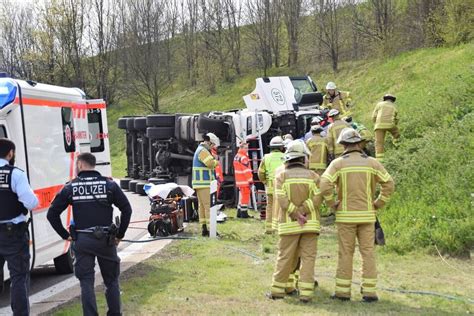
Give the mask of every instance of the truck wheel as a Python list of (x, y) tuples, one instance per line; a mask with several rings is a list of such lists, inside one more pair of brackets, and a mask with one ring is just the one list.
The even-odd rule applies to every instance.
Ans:
[(135, 119), (136, 118), (127, 118), (126, 124), (127, 130), (134, 131), (135, 131), (134, 123)]
[(129, 182), (129, 191), (134, 192), (136, 192), (136, 186), (139, 181), (137, 180), (133, 180)]
[(147, 121), (145, 117), (141, 117), (139, 118), (135, 118), (134, 123), (134, 128), (137, 130), (146, 130), (147, 126)]
[(136, 184), (136, 193), (140, 195), (146, 195), (146, 191), (145, 193), (144, 187), (146, 183), (142, 182), (140, 182)]
[(74, 251), (73, 251), (71, 246), (70, 245), (68, 252), (58, 257), (54, 258), (54, 263), (57, 273), (62, 274), (69, 274), (74, 272), (74, 264), (73, 266), (74, 258)]
[(204, 114), (200, 114), (198, 120), (198, 128), (200, 132), (211, 132), (221, 139), (226, 137), (228, 133), (228, 126), (225, 121), (211, 118), (208, 117)]
[(174, 137), (174, 127), (148, 127), (146, 132), (146, 136), (151, 139), (168, 139)]
[(146, 118), (146, 122), (148, 127), (173, 127), (174, 129), (175, 123), (175, 115), (167, 114), (159, 114), (155, 115), (148, 115)]
[(119, 118), (117, 122), (118, 128), (121, 129), (126, 129), (127, 127), (127, 118)]
[(149, 178), (148, 181), (153, 184), (164, 184), (168, 182), (166, 179), (158, 178)]
[(125, 179), (120, 179), (120, 185), (121, 189), (128, 190), (129, 188), (129, 182), (133, 179), (127, 178), (123, 178)]

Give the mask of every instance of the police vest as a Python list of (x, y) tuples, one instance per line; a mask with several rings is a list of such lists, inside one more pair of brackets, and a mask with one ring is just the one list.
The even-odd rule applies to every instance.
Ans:
[(0, 220), (10, 220), (22, 214), (24, 215), (28, 214), (28, 210), (24, 206), (18, 199), (18, 195), (12, 191), (11, 183), (13, 171), (15, 167), (8, 165), (6, 165), (0, 168)]
[(71, 181), (68, 185), (70, 186), (70, 203), (73, 207), (73, 215), (76, 227), (76, 228), (81, 229), (97, 226), (109, 226), (112, 222), (113, 213), (112, 200), (112, 193), (110, 189), (109, 180), (98, 173), (95, 175), (79, 176)]
[[(210, 187), (211, 180), (214, 180), (214, 171), (208, 168), (204, 163), (199, 160), (199, 156), (202, 150), (208, 150), (201, 145), (199, 145), (195, 153), (193, 158), (192, 179), (192, 188), (203, 188)], [(212, 157), (210, 153), (208, 154)]]

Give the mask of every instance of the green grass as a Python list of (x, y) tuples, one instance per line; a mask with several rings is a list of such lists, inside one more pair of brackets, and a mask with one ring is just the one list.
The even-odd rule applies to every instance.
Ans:
[[(324, 227), (318, 242), (318, 252), (315, 268), (315, 273), (320, 285), (316, 290), (313, 302), (307, 305), (302, 304), (295, 298), (286, 298), (282, 301), (270, 301), (263, 296), (270, 288), (276, 252), (277, 237), (263, 235), (263, 224), (256, 220), (230, 220), (226, 223), (218, 225), (219, 232), (224, 236), (222, 240), (203, 239), (178, 241), (168, 246), (159, 254), (134, 267), (123, 275), (121, 283), (124, 315), (176, 314), (181, 315), (209, 314), (213, 315), (244, 314), (256, 315), (267, 314), (313, 315), (394, 314), (410, 315), (417, 314), (465, 314), (474, 312), (474, 304), (429, 296), (400, 294), (379, 290), (380, 302), (368, 305), (360, 302), (359, 286), (353, 283), (352, 290), (353, 301), (348, 303), (336, 302), (328, 298), (334, 292), (334, 276), (337, 258), (337, 244), (334, 226)], [(439, 258), (416, 252), (401, 256), (382, 248), (377, 248), (377, 261), (379, 273), (379, 287), (407, 290), (423, 290), (472, 299), (474, 267), (471, 260), (447, 259), (449, 266)], [(81, 313), (80, 302), (76, 301), (57, 311), (54, 315), (75, 315)], [(106, 311), (103, 289), (96, 292), (101, 315)], [(356, 253), (353, 282), (360, 282), (360, 259)], [(187, 230), (198, 234), (197, 224), (192, 224)], [(392, 243), (395, 239), (389, 238), (387, 242)], [(229, 215), (235, 215), (233, 210)]]
[[(307, 69), (320, 88), (324, 87), (327, 81), (335, 81), (340, 89), (352, 91), (356, 106), (353, 111), (355, 119), (372, 128), (371, 115), (374, 106), (386, 92), (395, 93), (400, 116), (401, 144), (399, 148), (395, 148), (388, 137), (386, 144), (386, 167), (396, 181), (396, 192), (390, 204), (380, 215), (388, 234), (397, 240), (388, 249), (401, 253), (421, 248), (434, 251), (436, 245), (442, 252), (466, 257), (474, 247), (474, 202), (472, 186), (474, 179), (474, 70), (474, 43), (455, 47), (423, 49), (405, 53), (389, 59), (342, 63), (339, 74), (334, 75), (318, 65), (308, 65)], [(216, 94), (210, 95), (204, 87), (192, 88), (177, 85), (161, 99), (162, 111), (171, 113), (182, 112), (198, 113), (213, 110), (224, 110), (244, 107), (242, 96), (251, 92), (254, 88), (257, 71), (237, 78), (231, 83), (218, 84)], [(111, 133), (113, 170), (115, 176), (124, 176), (125, 163), (123, 131), (116, 131), (116, 120), (120, 115), (144, 113), (129, 100), (124, 100), (123, 105), (110, 107), (109, 122)], [(287, 75), (296, 74), (294, 69), (280, 68), (270, 70), (270, 75)]]

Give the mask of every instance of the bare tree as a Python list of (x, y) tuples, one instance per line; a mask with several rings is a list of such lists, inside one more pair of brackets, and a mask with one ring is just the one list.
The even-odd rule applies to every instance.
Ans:
[(126, 40), (124, 50), (126, 69), (130, 72), (129, 89), (133, 92), (136, 99), (141, 106), (148, 111), (153, 112), (159, 112), (159, 102), (160, 98), (170, 83), (166, 74), (166, 61), (165, 59), (166, 55), (161, 47), (166, 23), (164, 11), (164, 3), (159, 1), (149, 0), (126, 0), (126, 9), (128, 13), (124, 15), (127, 19), (123, 22), (126, 26)]
[(181, 4), (181, 27), (183, 42), (183, 47), (186, 63), (187, 78), (192, 86), (196, 86), (198, 77), (198, 54), (199, 56), (198, 47), (198, 36), (199, 28), (198, 30), (199, 14), (199, 0), (184, 0)]
[(276, 33), (279, 32), (279, 25), (280, 21), (275, 19), (277, 18), (272, 15), (279, 3), (279, 0), (247, 0), (246, 4), (247, 16), (247, 22), (249, 25), (250, 31), (248, 35), (249, 39), (253, 42), (252, 48), (255, 50), (254, 54), (256, 58), (256, 62), (263, 71), (265, 77), (267, 74), (267, 70), (272, 66), (273, 56), (278, 56), (275, 60), (275, 64), (279, 64), (279, 50), (276, 50), (276, 54), (272, 54), (273, 50), (275, 47), (279, 48), (279, 35)]
[(111, 1), (107, 0), (90, 0), (88, 15), (88, 36), (90, 44), (88, 55), (88, 63), (90, 66), (92, 78), (89, 81), (94, 88), (96, 97), (105, 99), (107, 102), (112, 104), (115, 100), (119, 75), (119, 67), (117, 67), (117, 58), (118, 54), (114, 51), (117, 49), (117, 27), (118, 19), (115, 7)]
[(340, 7), (344, 4), (340, 1), (336, 0), (317, 0), (313, 2), (315, 13), (315, 19), (318, 31), (317, 34), (318, 41), (322, 44), (326, 56), (330, 58), (333, 71), (337, 73), (338, 69), (340, 44), (340, 26), (339, 15)]
[(236, 0), (224, 0), (225, 15), (227, 22), (227, 27), (229, 34), (227, 37), (228, 44), (232, 57), (232, 66), (237, 74), (237, 75), (241, 75), (241, 67), (240, 63), (241, 55), (241, 37), (240, 32), (242, 13), (242, 9), (240, 1)]
[(16, 6), (11, 1), (5, 0), (0, 3), (1, 7), (0, 26), (1, 55), (2, 59), (1, 66), (3, 70), (13, 76), (23, 78), (32, 78), (34, 70), (34, 59), (33, 46), (35, 41), (34, 36), (34, 28), (35, 20), (32, 16), (33, 10), (26, 6), (20, 4)]
[(284, 14), (284, 19), (287, 31), (288, 37), (288, 66), (290, 67), (296, 65), (298, 61), (298, 41), (300, 21), (302, 13), (302, 0), (282, 0), (281, 3)]
[(352, 4), (351, 6), (353, 10), (353, 26), (356, 28), (360, 35), (374, 42), (381, 43), (384, 53), (388, 52), (388, 51), (392, 45), (391, 40), (393, 36), (397, 19), (397, 14), (395, 8), (395, 0), (370, 0), (366, 3), (360, 3), (356, 0), (351, 0)]

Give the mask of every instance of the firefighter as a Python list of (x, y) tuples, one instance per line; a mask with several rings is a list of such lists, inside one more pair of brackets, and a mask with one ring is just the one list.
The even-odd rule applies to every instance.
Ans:
[(309, 162), (309, 168), (315, 172), (320, 176), (322, 175), (327, 166), (328, 148), (328, 139), (321, 136), (323, 129), (320, 125), (314, 125), (310, 128), (313, 135), (311, 138), (306, 141), (306, 144), (311, 153), (311, 156)]
[(11, 308), (14, 315), (28, 315), (30, 311), (29, 300), (28, 296), (30, 275), (29, 271), (30, 263), (30, 255), (28, 225), (28, 212), (38, 206), (38, 199), (29, 185), (27, 175), (21, 170), (15, 167), (14, 168), (16, 147), (13, 142), (5, 138), (0, 138), (0, 199), (1, 203), (0, 208), (0, 254), (1, 268), (3, 273), (3, 265), (6, 260), (10, 276), (10, 292)]
[(192, 178), (192, 186), (196, 193), (198, 198), (199, 208), (198, 206), (199, 220), (202, 230), (202, 237), (209, 237), (209, 230), (208, 230), (210, 218), (210, 185), (214, 178), (214, 171), (218, 164), (218, 162), (211, 153), (213, 147), (217, 147), (221, 144), (219, 139), (214, 133), (207, 133), (203, 138), (203, 140), (195, 151), (193, 159)]
[(281, 136), (277, 136), (272, 138), (269, 144), (270, 152), (264, 156), (258, 170), (258, 176), (260, 180), (265, 186), (267, 196), (265, 232), (269, 234), (273, 232), (272, 226), (273, 218), (273, 210), (274, 202), (273, 204), (274, 194), (274, 181), (276, 169), (282, 165), (283, 165), (284, 147), (283, 140)]
[[(67, 184), (63, 188), (56, 196), (47, 214), (47, 218), (54, 229), (64, 240), (74, 241), (73, 248), (75, 256), (74, 269), (75, 275), (80, 280), (82, 306), (84, 315), (98, 315), (94, 287), (94, 279), (95, 275), (94, 266), (97, 258), (106, 289), (105, 294), (108, 307), (107, 315), (121, 315), (121, 306), (119, 282), (120, 268), (120, 259), (117, 254), (117, 247), (120, 241), (124, 236), (130, 221), (132, 209), (127, 198), (113, 179), (107, 178), (94, 169), (96, 164), (96, 157), (90, 153), (81, 153), (77, 158), (76, 167), (77, 177)], [(61, 221), (60, 214), (71, 204), (74, 222), (69, 233), (64, 227)], [(113, 204), (117, 206), (121, 213), (121, 219), (119, 227), (112, 226)]]
[(300, 274), (298, 284), (300, 298), (301, 302), (310, 302), (314, 287), (314, 269), (317, 247), (317, 240), (320, 229), (319, 216), (319, 208), (321, 201), (321, 196), (317, 184), (319, 176), (306, 167), (306, 161), (310, 155), (303, 141), (297, 140), (289, 144), (284, 157), (285, 162), (284, 167), (275, 177), (275, 192), (280, 208), (280, 212), (278, 220), (278, 233), (280, 237), (278, 248), (278, 253), (272, 285), (271, 292), (267, 294), (267, 298), (276, 299), (284, 298), (288, 291), (288, 281), (290, 273), (294, 271), (296, 261), (300, 256)]
[(398, 114), (397, 110), (395, 106), (396, 97), (390, 94), (383, 95), (383, 101), (379, 102), (376, 106), (374, 110), (372, 115), (372, 119), (375, 125), (374, 127), (375, 135), (375, 142), (376, 158), (382, 162), (384, 157), (384, 148), (385, 136), (386, 132), (390, 132), (395, 142), (398, 140), (400, 135), (398, 127)]
[(350, 116), (345, 118), (345, 121), (350, 124), (351, 127), (357, 131), (361, 135), (362, 141), (360, 145), (361, 148), (368, 156), (375, 157), (374, 144), (373, 139), (373, 135), (369, 130), (367, 127), (360, 123), (352, 121), (354, 120)]
[[(344, 152), (342, 156), (332, 162), (322, 176), (320, 186), (321, 192), (327, 204), (336, 214), (336, 222), (338, 233), (338, 263), (336, 275), (336, 284), (335, 293), (332, 298), (345, 301), (350, 300), (353, 265), (353, 257), (356, 238), (357, 238), (362, 259), (362, 276), (361, 291), (364, 302), (373, 302), (378, 300), (376, 289), (377, 275), (374, 248), (376, 213), (378, 209), (382, 208), (389, 199), (394, 190), (394, 184), (391, 177), (381, 164), (375, 159), (364, 154), (360, 148), (362, 139), (359, 133), (351, 128), (345, 128), (337, 141), (344, 146)], [(380, 194), (375, 198), (377, 184), (381, 184)], [(337, 190), (337, 199), (334, 200), (333, 194), (335, 186)]]
[(328, 115), (334, 121), (329, 126), (327, 132), (329, 157), (331, 161), (332, 160), (340, 156), (344, 150), (343, 145), (337, 144), (337, 140), (342, 130), (347, 127), (350, 127), (349, 123), (341, 119), (340, 118), (340, 112), (336, 109), (331, 109)]
[(319, 124), (322, 120), (322, 118), (318, 116), (316, 116), (312, 118), (310, 125), (310, 129), (304, 136), (304, 141), (307, 142), (313, 135), (313, 131), (312, 133), (311, 127), (315, 125), (319, 125)]
[(239, 191), (239, 199), (237, 211), (237, 218), (249, 218), (248, 209), (250, 201), (251, 187), (253, 184), (253, 175), (248, 154), (248, 142), (242, 141), (233, 162), (235, 178), (235, 184)]
[(329, 109), (335, 109), (339, 111), (343, 116), (350, 115), (348, 108), (352, 106), (351, 104), (352, 100), (350, 92), (337, 90), (336, 84), (333, 82), (328, 82), (326, 86), (327, 94), (324, 95), (323, 100), (322, 108)]

